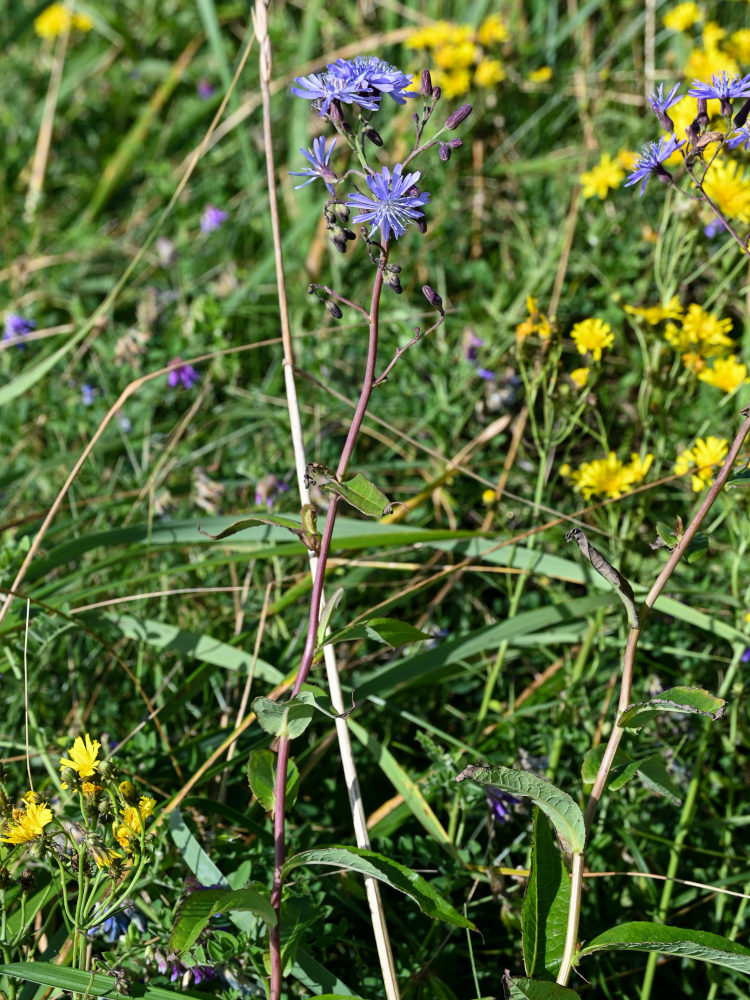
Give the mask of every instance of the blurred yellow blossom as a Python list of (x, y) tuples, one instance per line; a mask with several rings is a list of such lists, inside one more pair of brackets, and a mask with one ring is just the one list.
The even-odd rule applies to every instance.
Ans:
[(579, 367), (569, 373), (569, 377), (578, 388), (583, 388), (587, 382), (590, 371), (589, 367)]
[(597, 164), (589, 171), (582, 173), (579, 178), (582, 185), (582, 196), (587, 199), (596, 196), (604, 200), (610, 191), (619, 187), (625, 177), (625, 172), (618, 162), (612, 160), (611, 155), (605, 152)]
[(736, 354), (724, 359), (718, 358), (714, 361), (713, 368), (700, 371), (698, 376), (700, 380), (721, 390), (728, 393), (733, 391), (739, 386), (747, 382), (748, 369), (746, 365), (738, 361)]
[(683, 475), (692, 470), (692, 487), (695, 492), (699, 492), (711, 482), (713, 468), (721, 465), (728, 451), (728, 443), (726, 439), (720, 439), (714, 436), (710, 436), (704, 439), (698, 438), (693, 447), (685, 450), (678, 457), (674, 467), (675, 474)]
[(648, 324), (655, 327), (661, 321), (667, 319), (680, 319), (682, 316), (682, 308), (679, 303), (678, 297), (674, 295), (665, 306), (637, 307), (626, 305), (623, 307), (625, 312), (641, 318)]
[(483, 59), (476, 68), (475, 73), (475, 81), (478, 86), (483, 87), (491, 87), (505, 79), (506, 74), (500, 61), (495, 59)]
[(416, 49), (423, 48), (434, 48), (455, 41), (462, 41), (471, 37), (471, 30), (467, 25), (462, 28), (452, 22), (440, 21), (413, 32), (406, 41), (407, 47)]
[(629, 171), (634, 169), (635, 163), (639, 156), (638, 152), (626, 149), (621, 149), (616, 155), (617, 161), (624, 170)]
[(516, 326), (516, 337), (518, 342), (522, 341), (532, 334), (536, 334), (540, 339), (545, 340), (549, 338), (552, 332), (550, 322), (547, 316), (538, 309), (536, 298), (529, 295), (526, 300), (526, 304), (528, 315), (527, 319)]
[(691, 303), (688, 308), (680, 327), (673, 323), (667, 325), (664, 335), (668, 343), (681, 353), (692, 351), (704, 357), (712, 357), (725, 352), (733, 346), (733, 341), (727, 335), (732, 328), (732, 322), (730, 318), (720, 319), (715, 314), (705, 311), (699, 304)]
[(37, 35), (43, 38), (54, 38), (66, 31), (75, 29), (85, 32), (91, 31), (94, 22), (88, 15), (79, 13), (71, 13), (61, 1), (49, 6), (34, 19), (34, 28)]
[(732, 57), (743, 63), (750, 61), (750, 29), (744, 28), (736, 31), (731, 35), (727, 43), (727, 49)]
[(584, 354), (590, 351), (595, 361), (600, 361), (602, 350), (611, 346), (615, 340), (609, 325), (599, 318), (590, 318), (575, 324), (571, 332), (571, 337), (576, 344), (579, 353)]
[(434, 64), (439, 68), (445, 70), (455, 70), (464, 69), (473, 65), (476, 55), (476, 48), (473, 42), (469, 40), (458, 44), (450, 43), (434, 49), (433, 54)]
[(703, 13), (695, 2), (690, 1), (679, 4), (666, 13), (663, 18), (663, 23), (666, 28), (673, 31), (684, 32), (703, 20)]
[(723, 71), (730, 77), (740, 75), (740, 70), (738, 64), (729, 54), (714, 48), (692, 49), (683, 69), (683, 76), (689, 79), (696, 78), (703, 80), (709, 80), (714, 75), (720, 76)]
[(713, 161), (703, 181), (703, 189), (724, 215), (742, 222), (750, 222), (750, 181), (745, 176), (743, 167), (735, 161), (728, 161), (718, 158)]
[(469, 92), (471, 88), (471, 77), (468, 69), (459, 69), (448, 72), (442, 71), (432, 72), (433, 83), (440, 86), (443, 97), (449, 99), (462, 96)]
[(613, 498), (618, 497), (629, 491), (631, 487), (644, 479), (653, 461), (653, 455), (649, 454), (642, 460), (636, 453), (631, 454), (631, 462), (626, 464), (619, 460), (614, 452), (610, 452), (607, 458), (584, 463), (575, 471), (568, 465), (564, 465), (561, 470), (562, 474), (572, 480), (576, 488), (588, 499), (597, 494)]
[(482, 497), (482, 502), (486, 505), (490, 505), (495, 502), (496, 498), (496, 493), (494, 489), (488, 489), (483, 490)]
[(553, 74), (551, 66), (546, 65), (533, 70), (529, 73), (527, 79), (533, 83), (540, 83), (549, 81), (552, 77)]
[(501, 43), (507, 40), (509, 36), (509, 32), (506, 25), (498, 14), (491, 14), (481, 24), (477, 32), (477, 39), (481, 45), (488, 47), (494, 44)]

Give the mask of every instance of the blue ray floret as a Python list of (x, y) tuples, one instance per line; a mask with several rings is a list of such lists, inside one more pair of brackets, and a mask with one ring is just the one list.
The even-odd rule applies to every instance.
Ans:
[(674, 132), (674, 126), (672, 121), (667, 112), (670, 107), (677, 103), (682, 99), (682, 95), (677, 93), (680, 85), (676, 84), (665, 98), (663, 92), (664, 84), (659, 84), (656, 90), (648, 96), (648, 101), (663, 128), (670, 132)]
[(313, 146), (311, 150), (301, 149), (302, 154), (310, 162), (311, 166), (302, 171), (289, 171), (292, 176), (308, 177), (308, 179), (294, 188), (297, 189), (306, 186), (318, 178), (322, 179), (331, 195), (335, 195), (335, 191), (332, 185), (338, 179), (336, 174), (329, 168), (329, 164), (332, 152), (336, 142), (336, 138), (333, 139), (327, 152), (325, 148), (325, 138), (321, 136), (313, 140)]
[(383, 94), (387, 94), (400, 104), (404, 104), (406, 98), (419, 96), (416, 92), (410, 92), (405, 89), (411, 85), (411, 79), (400, 71), (376, 57), (359, 57), (353, 60), (340, 59), (328, 65), (325, 72), (294, 79), (297, 86), (290, 89), (295, 96), (313, 101), (321, 116), (325, 115), (334, 101), (340, 104), (355, 104), (364, 110), (377, 111)]
[(424, 216), (421, 208), (430, 201), (429, 192), (417, 192), (415, 187), (421, 175), (419, 171), (403, 175), (403, 164), (395, 164), (392, 174), (388, 167), (383, 167), (381, 173), (368, 176), (365, 180), (373, 196), (357, 193), (349, 195), (346, 204), (360, 213), (351, 220), (355, 223), (364, 222), (372, 222), (371, 236), (376, 229), (380, 228), (382, 239), (385, 243), (392, 233), (397, 238), (403, 235), (408, 224)]
[(654, 174), (664, 181), (671, 181), (671, 176), (662, 164), (678, 149), (684, 145), (684, 140), (677, 140), (673, 135), (669, 137), (662, 137), (658, 143), (654, 142), (648, 143), (643, 149), (636, 162), (634, 171), (629, 174), (624, 186), (630, 186), (642, 179), (641, 196), (644, 194), (646, 185), (649, 178)]
[(743, 77), (736, 75), (730, 76), (724, 71), (719, 75), (712, 75), (711, 82), (694, 79), (692, 86), (688, 91), (689, 96), (707, 99), (717, 99), (721, 101), (721, 113), (726, 116), (731, 115), (731, 109), (730, 100), (735, 98), (746, 97), (750, 95), (750, 74)]

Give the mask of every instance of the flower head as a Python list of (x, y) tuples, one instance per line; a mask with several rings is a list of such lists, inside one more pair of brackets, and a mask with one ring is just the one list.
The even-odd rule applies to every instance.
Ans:
[(552, 333), (552, 327), (549, 318), (539, 310), (536, 298), (528, 294), (526, 301), (526, 305), (528, 316), (526, 320), (516, 326), (516, 336), (517, 342), (521, 342), (532, 334), (536, 334), (541, 340), (548, 340)]
[(680, 85), (676, 84), (665, 98), (663, 92), (664, 84), (659, 84), (655, 92), (648, 96), (648, 100), (661, 125), (667, 132), (674, 132), (674, 125), (670, 117), (667, 113), (668, 109), (682, 99), (682, 95), (677, 94)]
[(582, 196), (587, 199), (597, 196), (601, 199), (605, 199), (610, 191), (619, 187), (625, 176), (623, 168), (617, 161), (613, 161), (609, 153), (604, 153), (598, 163), (592, 167), (590, 171), (583, 172), (579, 178), (582, 185)]
[(200, 224), (201, 231), (207, 234), (213, 231), (225, 222), (228, 217), (228, 213), (210, 204), (205, 209), (201, 217)]
[(480, 25), (477, 31), (477, 39), (482, 46), (489, 46), (506, 41), (509, 37), (509, 29), (498, 14), (494, 13), (488, 16)]
[(215, 89), (208, 79), (202, 78), (198, 80), (196, 87), (196, 91), (199, 97), (203, 100), (209, 99), (213, 94)]
[(630, 186), (642, 179), (641, 195), (644, 194), (647, 182), (652, 174), (667, 182), (671, 182), (671, 175), (662, 165), (672, 154), (684, 144), (684, 140), (677, 140), (673, 134), (669, 137), (662, 137), (658, 143), (653, 142), (645, 144), (635, 164), (635, 168), (625, 182), (625, 186)]
[(738, 361), (736, 354), (726, 358), (718, 358), (714, 361), (713, 368), (701, 370), (698, 376), (700, 380), (721, 390), (728, 393), (733, 391), (741, 385), (747, 382), (748, 370), (746, 365)]
[(591, 370), (587, 367), (579, 367), (569, 373), (569, 377), (577, 388), (582, 389), (586, 384)]
[(673, 323), (667, 324), (664, 335), (667, 342), (679, 352), (694, 352), (703, 357), (711, 357), (721, 353), (732, 346), (733, 342), (727, 335), (732, 330), (732, 322), (730, 318), (720, 319), (714, 314), (707, 312), (697, 303), (691, 303), (688, 308), (680, 327)]
[(682, 318), (682, 308), (680, 305), (678, 297), (674, 295), (665, 306), (636, 307), (628, 305), (623, 306), (624, 311), (634, 316), (641, 317), (648, 325), (655, 326), (665, 319), (678, 319)]
[(567, 465), (562, 466), (561, 473), (571, 479), (577, 488), (587, 500), (594, 494), (615, 498), (627, 493), (632, 486), (644, 479), (653, 460), (653, 456), (649, 454), (642, 460), (635, 452), (631, 456), (631, 462), (626, 464), (619, 460), (614, 452), (609, 452), (607, 459), (599, 459), (583, 463), (577, 470), (573, 470)]
[(712, 75), (711, 82), (694, 79), (692, 86), (688, 91), (689, 95), (699, 98), (712, 99), (718, 99), (721, 103), (721, 114), (731, 116), (732, 107), (729, 100), (750, 95), (750, 74), (743, 77), (736, 75), (730, 76), (726, 71), (722, 71), (720, 75)]
[(366, 181), (373, 197), (356, 193), (349, 195), (346, 205), (360, 213), (352, 219), (353, 223), (364, 222), (372, 222), (370, 237), (379, 226), (383, 242), (388, 242), (392, 232), (396, 239), (403, 235), (408, 224), (413, 221), (423, 218), (424, 214), (420, 209), (430, 201), (430, 193), (417, 191), (416, 184), (421, 175), (419, 171), (402, 176), (403, 165), (399, 163), (394, 166), (392, 174), (388, 167), (383, 166), (381, 174), (368, 175)]
[(338, 179), (336, 174), (329, 168), (329, 164), (332, 152), (336, 142), (336, 138), (333, 139), (327, 152), (325, 148), (325, 139), (322, 135), (313, 140), (313, 146), (311, 150), (300, 150), (305, 158), (310, 162), (311, 166), (302, 171), (289, 171), (292, 176), (308, 177), (302, 184), (294, 186), (296, 189), (306, 186), (316, 179), (321, 178), (332, 196), (336, 194), (331, 184)]
[(81, 778), (88, 778), (94, 775), (99, 767), (98, 755), (101, 745), (97, 740), (92, 741), (88, 732), (84, 738), (77, 737), (72, 747), (68, 752), (69, 758), (60, 758), (60, 768), (69, 767), (76, 771)]
[(36, 322), (32, 320), (24, 318), (17, 314), (11, 313), (6, 313), (3, 334), (3, 339), (7, 340), (19, 338), (32, 331), (36, 328)]
[(156, 800), (150, 797), (142, 796), (137, 806), (127, 806), (122, 811), (120, 820), (116, 820), (113, 824), (113, 831), (117, 840), (122, 848), (129, 854), (133, 853), (136, 843), (140, 841), (143, 832), (148, 818), (154, 811), (156, 804)]
[(85, 32), (90, 31), (93, 26), (93, 21), (88, 15), (79, 13), (72, 14), (61, 1), (49, 6), (34, 19), (34, 28), (37, 35), (43, 38), (53, 38), (72, 28)]
[(574, 325), (571, 334), (580, 354), (590, 352), (596, 361), (600, 361), (602, 350), (611, 346), (614, 341), (614, 336), (609, 325), (602, 320), (597, 318), (584, 320)]
[(53, 814), (44, 802), (36, 803), (28, 798), (24, 798), (21, 808), (12, 810), (12, 823), (6, 827), (0, 840), (13, 844), (20, 844), (29, 842), (39, 837), (43, 834), (45, 826), (53, 820)]
[(520, 800), (516, 797), (495, 786), (488, 786), (485, 791), (488, 803), (496, 822), (502, 825), (506, 823), (512, 818), (513, 812), (513, 807), (518, 804)]
[(712, 163), (703, 180), (702, 188), (724, 215), (742, 222), (750, 222), (750, 179), (746, 177), (743, 167), (736, 162), (717, 158)]
[(667, 12), (663, 19), (663, 23), (666, 28), (673, 31), (684, 32), (696, 24), (703, 20), (703, 13), (694, 0), (686, 0), (686, 2), (681, 3)]
[(710, 436), (704, 439), (699, 437), (691, 448), (687, 449), (679, 455), (674, 467), (675, 474), (683, 475), (692, 470), (692, 487), (694, 492), (699, 492), (711, 482), (712, 472), (715, 467), (721, 465), (728, 451), (728, 443), (726, 439), (720, 439), (714, 436)]
[(296, 96), (313, 101), (321, 116), (325, 115), (333, 102), (357, 105), (366, 110), (377, 111), (383, 94), (387, 94), (399, 104), (405, 104), (407, 98), (418, 96), (417, 92), (408, 90), (413, 80), (389, 64), (373, 56), (367, 57), (361, 56), (352, 60), (340, 59), (327, 65), (327, 72), (294, 79), (298, 87), (292, 87), (291, 92)]
[[(183, 388), (189, 389), (198, 381), (200, 376), (194, 367), (189, 364), (180, 364), (179, 367), (173, 368), (168, 374), (168, 384), (172, 389), (181, 384)], [(178, 357), (173, 359), (170, 363), (171, 365), (182, 360)]]

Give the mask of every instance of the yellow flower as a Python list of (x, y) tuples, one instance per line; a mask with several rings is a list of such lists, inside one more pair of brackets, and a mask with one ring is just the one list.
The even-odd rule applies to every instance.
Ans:
[(733, 346), (733, 341), (726, 335), (732, 328), (731, 318), (719, 319), (716, 315), (704, 311), (700, 305), (694, 303), (689, 306), (680, 328), (672, 322), (667, 325), (664, 335), (668, 343), (681, 353), (694, 352), (704, 357), (712, 357)]
[(478, 86), (488, 88), (493, 86), (505, 79), (506, 74), (499, 60), (493, 59), (483, 59), (476, 68), (475, 73), (475, 81)]
[(704, 26), (702, 34), (703, 42), (705, 50), (718, 52), (719, 44), (725, 38), (727, 33), (725, 29), (716, 22), (712, 21), (707, 21)]
[(93, 26), (93, 21), (88, 15), (76, 13), (71, 14), (62, 2), (58, 2), (51, 5), (35, 18), (34, 23), (35, 32), (41, 38), (53, 38), (72, 28), (85, 32), (90, 31)]
[(689, 0), (689, 2), (680, 3), (665, 14), (663, 21), (664, 26), (668, 29), (674, 31), (683, 32), (688, 30), (696, 24), (703, 20), (703, 14), (696, 3)]
[(507, 27), (498, 14), (491, 14), (481, 24), (477, 32), (477, 39), (481, 45), (488, 47), (494, 44), (501, 43), (507, 40), (509, 36), (509, 32)]
[(432, 74), (433, 79), (441, 89), (443, 97), (450, 99), (462, 96), (470, 91), (471, 87), (471, 78), (468, 69), (458, 69), (450, 72), (438, 71)]
[(115, 820), (113, 824), (113, 831), (120, 846), (128, 853), (133, 853), (134, 847), (134, 842), (140, 842), (142, 832), (145, 828), (145, 821), (153, 812), (157, 802), (153, 798), (142, 796), (137, 807), (133, 806), (128, 806), (121, 812), (122, 818), (119, 822)]
[(629, 171), (634, 169), (635, 163), (639, 156), (638, 152), (626, 149), (621, 149), (616, 155), (617, 162), (624, 170)]
[(14, 844), (26, 843), (39, 837), (43, 834), (44, 827), (53, 820), (53, 814), (44, 802), (35, 803), (26, 796), (21, 809), (13, 809), (12, 815), (13, 823), (5, 829), (4, 834), (0, 840)]
[(597, 164), (589, 171), (582, 173), (579, 178), (582, 185), (582, 196), (587, 199), (596, 196), (602, 199), (606, 198), (610, 190), (618, 188), (625, 177), (624, 170), (617, 161), (613, 161), (610, 155), (605, 152)]
[(738, 361), (736, 354), (724, 359), (718, 358), (714, 361), (713, 368), (700, 371), (698, 378), (708, 384), (716, 387), (727, 393), (731, 392), (747, 381), (748, 370), (746, 365)]
[(726, 161), (718, 157), (710, 167), (703, 182), (703, 189), (725, 215), (743, 222), (750, 222), (750, 181), (745, 178), (743, 168), (735, 161)]
[(618, 497), (629, 491), (632, 486), (644, 479), (653, 460), (653, 455), (649, 454), (643, 459), (633, 452), (629, 465), (618, 460), (614, 452), (610, 452), (606, 459), (599, 459), (582, 464), (578, 470), (571, 470), (569, 466), (563, 466), (562, 473), (572, 479), (577, 489), (588, 499), (594, 494), (598, 494), (613, 498)]
[(584, 387), (588, 379), (590, 371), (589, 367), (579, 367), (569, 373), (570, 378), (579, 389)]
[(451, 43), (463, 42), (472, 39), (472, 30), (468, 25), (460, 26), (452, 22), (440, 21), (416, 31), (407, 39), (406, 44), (408, 48), (426, 48), (433, 49)]
[(537, 299), (532, 296), (527, 296), (526, 305), (529, 315), (523, 322), (516, 327), (516, 337), (519, 342), (534, 333), (538, 335), (540, 339), (545, 340), (551, 336), (551, 325), (547, 316), (540, 311), (537, 306)]
[(433, 56), (435, 65), (439, 68), (445, 70), (460, 70), (472, 66), (475, 60), (476, 48), (471, 40), (457, 44), (446, 44), (434, 50)]
[(494, 503), (496, 499), (496, 494), (494, 489), (488, 489), (484, 490), (482, 494), (482, 502), (486, 505), (490, 505)]
[[(728, 53), (707, 47), (703, 49), (694, 49), (690, 54), (683, 69), (683, 76), (689, 79), (696, 78), (709, 81), (714, 74), (720, 76), (725, 71), (730, 78), (740, 74), (740, 70), (736, 61)], [(672, 118), (671, 107), (669, 113)]]
[(679, 303), (678, 297), (674, 295), (665, 306), (637, 307), (626, 305), (622, 308), (631, 315), (640, 317), (648, 324), (655, 327), (661, 321), (667, 319), (680, 319), (682, 316), (682, 308)]
[(587, 319), (575, 324), (571, 332), (571, 337), (576, 344), (579, 353), (584, 354), (590, 351), (595, 361), (600, 361), (602, 350), (611, 346), (615, 340), (609, 325), (600, 319), (595, 318)]
[(81, 778), (88, 778), (95, 774), (99, 766), (97, 758), (101, 744), (97, 741), (92, 741), (87, 732), (84, 739), (78, 736), (69, 752), (70, 758), (60, 758), (60, 768), (69, 767), (77, 771)]
[(685, 450), (678, 457), (674, 467), (675, 474), (683, 475), (692, 470), (692, 487), (694, 492), (700, 492), (705, 486), (710, 484), (713, 468), (721, 465), (728, 451), (728, 443), (726, 439), (710, 436), (704, 439), (698, 438), (693, 447)]
[(534, 70), (529, 73), (527, 78), (529, 82), (536, 83), (541, 83), (549, 81), (552, 77), (553, 73), (550, 66), (545, 65)]
[(686, 368), (696, 374), (703, 370), (705, 368), (706, 364), (705, 360), (697, 352), (686, 352), (681, 359)]
[(740, 62), (745, 63), (750, 61), (750, 29), (738, 29), (730, 36), (727, 46), (729, 53)]

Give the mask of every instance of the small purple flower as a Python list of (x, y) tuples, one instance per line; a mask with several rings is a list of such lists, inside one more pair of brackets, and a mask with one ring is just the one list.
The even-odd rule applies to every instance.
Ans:
[(712, 239), (724, 231), (726, 227), (722, 219), (715, 217), (703, 228), (704, 234), (708, 239)]
[[(172, 369), (168, 374), (168, 384), (172, 389), (181, 384), (183, 388), (189, 389), (198, 381), (200, 376), (193, 366), (189, 364), (180, 364), (179, 367)], [(182, 361), (179, 357), (173, 359), (172, 363), (176, 363)]]
[(83, 406), (89, 406), (93, 404), (96, 393), (96, 390), (88, 384), (83, 384), (81, 387), (81, 395)]
[(201, 217), (200, 226), (202, 232), (207, 234), (218, 228), (228, 217), (228, 213), (214, 206), (209, 204), (205, 209)]
[(674, 125), (667, 111), (671, 106), (677, 103), (682, 99), (682, 95), (677, 94), (680, 85), (676, 84), (669, 93), (666, 98), (663, 95), (664, 84), (659, 84), (655, 92), (648, 96), (648, 100), (662, 127), (669, 132), (674, 132)]
[(486, 794), (489, 806), (497, 823), (503, 825), (511, 819), (513, 814), (513, 807), (520, 802), (518, 798), (494, 786), (488, 786), (486, 789)]
[(694, 79), (692, 87), (688, 91), (688, 95), (700, 98), (721, 100), (721, 114), (730, 118), (732, 111), (730, 100), (735, 98), (746, 97), (750, 95), (750, 74), (743, 77), (736, 75), (731, 77), (724, 71), (719, 75), (712, 75), (711, 82)]
[(671, 181), (671, 175), (661, 164), (684, 144), (684, 140), (677, 140), (673, 134), (670, 138), (662, 137), (658, 143), (652, 142), (646, 144), (636, 162), (634, 171), (628, 176), (624, 186), (630, 186), (642, 179), (641, 197), (643, 196), (647, 182), (652, 174), (665, 181)]
[(495, 373), (488, 369), (480, 366), (477, 370), (477, 375), (481, 378), (487, 381), (492, 381), (495, 377)]
[(740, 662), (746, 663), (750, 662), (750, 647), (747, 647), (742, 654), (740, 658)]
[(728, 149), (733, 150), (742, 146), (747, 151), (750, 146), (750, 128), (746, 126), (730, 133), (726, 140), (725, 144)]
[(4, 326), (3, 339), (6, 340), (17, 339), (32, 331), (36, 328), (36, 322), (32, 320), (24, 318), (17, 314), (11, 313), (6, 313)]
[(333, 139), (327, 152), (325, 148), (325, 139), (322, 135), (313, 140), (313, 146), (311, 150), (300, 149), (302, 153), (312, 166), (302, 171), (289, 171), (292, 176), (308, 177), (302, 184), (295, 186), (295, 190), (306, 186), (316, 179), (321, 178), (324, 182), (330, 194), (335, 197), (335, 191), (331, 184), (338, 180), (337, 176), (329, 167), (330, 158), (337, 139)]
[(477, 358), (479, 348), (484, 345), (484, 340), (476, 335), (473, 330), (469, 330), (464, 334), (463, 345), (463, 353), (465, 360), (474, 362)]
[(204, 981), (209, 981), (217, 977), (216, 971), (210, 966), (198, 966), (193, 966), (191, 970), (195, 986)]
[(212, 96), (214, 92), (214, 88), (210, 81), (202, 77), (197, 83), (196, 88), (197, 94), (202, 100), (206, 100)]
[(288, 484), (279, 479), (273, 474), (268, 474), (259, 480), (256, 485), (255, 496), (255, 506), (261, 506), (265, 505), (270, 512), (276, 501), (283, 493), (288, 492), (290, 488)]
[(417, 192), (415, 186), (421, 175), (419, 171), (402, 176), (403, 165), (399, 163), (394, 166), (392, 175), (388, 168), (383, 166), (381, 174), (367, 175), (366, 182), (372, 193), (372, 197), (356, 193), (349, 195), (346, 205), (360, 213), (351, 220), (355, 223), (362, 222), (373, 222), (370, 235), (380, 226), (382, 240), (387, 243), (392, 232), (397, 239), (404, 234), (406, 227), (410, 222), (424, 218), (421, 208), (430, 201), (430, 195), (426, 192)]

